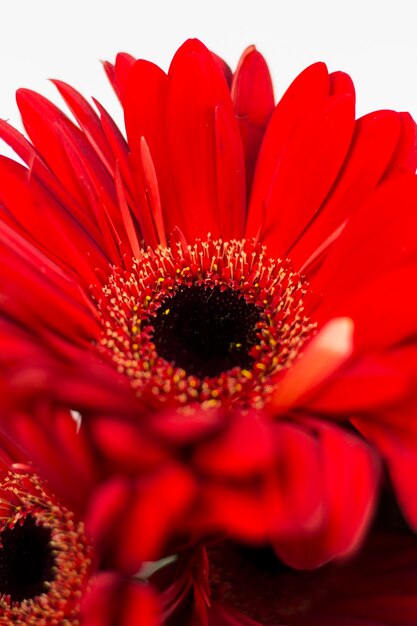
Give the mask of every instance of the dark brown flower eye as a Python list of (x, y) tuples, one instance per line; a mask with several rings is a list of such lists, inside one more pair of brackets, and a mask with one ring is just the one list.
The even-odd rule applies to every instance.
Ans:
[(260, 309), (252, 303), (248, 303), (242, 294), (229, 288), (222, 289), (218, 286), (207, 288), (203, 285), (195, 285), (191, 287), (180, 287), (173, 295), (162, 302), (152, 322), (153, 328), (152, 338), (159, 356), (183, 369), (190, 375), (200, 379), (217, 376), (236, 367), (249, 370), (253, 364), (253, 358), (250, 354), (251, 349), (258, 341), (255, 327), (261, 320)]
[(48, 587), (55, 577), (55, 558), (53, 553), (51, 529), (38, 523), (32, 515), (28, 514), (24, 519), (5, 529), (1, 532), (0, 563), (0, 593), (5, 596), (9, 596), (12, 603), (29, 600), (48, 591)]

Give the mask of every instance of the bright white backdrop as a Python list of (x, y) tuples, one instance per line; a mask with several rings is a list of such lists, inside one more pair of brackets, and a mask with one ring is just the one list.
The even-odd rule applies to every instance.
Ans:
[(197, 36), (234, 67), (243, 48), (253, 42), (265, 55), (271, 67), (278, 97), (300, 69), (317, 60), (325, 60), (331, 70), (343, 69), (352, 75), (357, 89), (359, 114), (378, 108), (391, 108), (410, 111), (417, 119), (417, 73), (416, 0), (353, 0), (349, 2), (334, 0), (212, 0), (208, 2), (185, 0), (113, 0), (0, 0), (0, 69), (1, 75), (0, 116), (18, 124), (19, 118), (13, 94), (19, 86), (31, 87), (58, 101), (53, 88), (47, 81), (48, 77), (60, 78), (72, 84), (86, 95), (95, 95), (120, 119), (116, 102), (106, 81), (98, 59), (113, 60), (117, 50), (125, 50), (137, 56), (153, 60), (166, 69), (173, 53), (183, 40), (191, 36)]

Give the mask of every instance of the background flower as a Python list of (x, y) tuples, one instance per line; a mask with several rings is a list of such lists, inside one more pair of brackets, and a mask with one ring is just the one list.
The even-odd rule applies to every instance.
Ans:
[(82, 521), (74, 516), (73, 512), (64, 507), (29, 465), (21, 462), (14, 446), (6, 441), (2, 441), (9, 450), (3, 449), (0, 453), (1, 524), (0, 529), (0, 618), (3, 624), (27, 624), (52, 623), (63, 620), (74, 623), (79, 619), (81, 599), (88, 589), (88, 581), (93, 569), (92, 550)]
[[(32, 625), (60, 623), (90, 626), (126, 626), (136, 620), (147, 626), (155, 626), (160, 623), (161, 606), (156, 593), (144, 580), (127, 578), (106, 568), (88, 530), (86, 530), (82, 513), (67, 508), (38, 474), (32, 463), (25, 462), (25, 457), (10, 439), (2, 437), (0, 453), (0, 484), (1, 506), (0, 543), (0, 620), (2, 624)], [(71, 492), (75, 492), (76, 483), (72, 481)], [(54, 480), (57, 485), (60, 479), (55, 472)], [(66, 491), (61, 482), (59, 491)], [(67, 474), (66, 485), (71, 480)]]

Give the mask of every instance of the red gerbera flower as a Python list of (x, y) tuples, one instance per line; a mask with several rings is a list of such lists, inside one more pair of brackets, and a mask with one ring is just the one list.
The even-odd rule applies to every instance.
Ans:
[(32, 626), (57, 624), (62, 621), (69, 624), (75, 624), (79, 618), (81, 600), (87, 588), (88, 579), (92, 571), (92, 551), (82, 522), (76, 520), (73, 513), (63, 506), (50, 491), (47, 485), (40, 479), (29, 465), (15, 462), (5, 451), (0, 450), (0, 468), (1, 518), (0, 529), (0, 623), (5, 625), (14, 624)]
[(60, 624), (71, 626), (127, 626), (138, 620), (145, 626), (158, 626), (160, 610), (155, 592), (141, 580), (130, 580), (116, 572), (102, 571), (98, 554), (95, 550), (82, 518), (66, 507), (52, 492), (49, 485), (39, 476), (32, 464), (25, 463), (18, 449), (9, 440), (2, 438), (0, 452), (0, 621), (3, 626), (52, 626)]
[[(25, 89), (18, 92), (18, 103), (31, 143), (3, 121), (0, 133), (26, 163), (26, 167), (4, 157), (0, 161), (0, 243), (3, 295), (0, 305), (1, 366), (7, 377), (7, 398), (16, 414), (4, 425), (44, 471), (54, 488), (85, 511), (94, 541), (120, 572), (132, 574), (141, 563), (212, 533), (230, 534), (236, 541), (269, 542), (288, 564), (310, 568), (354, 551), (372, 517), (379, 477), (379, 459), (357, 431), (362, 431), (386, 457), (403, 509), (414, 528), (417, 517), (408, 471), (417, 464), (416, 432), (405, 411), (415, 406), (413, 387), (417, 309), (406, 293), (416, 274), (416, 126), (408, 115), (383, 110), (354, 121), (354, 86), (344, 73), (329, 74), (323, 63), (311, 66), (297, 78), (275, 108), (266, 62), (253, 47), (247, 50), (234, 74), (198, 41), (188, 41), (177, 51), (167, 75), (153, 64), (122, 54), (106, 68), (124, 107), (127, 142), (99, 102), (97, 113), (72, 87), (54, 81), (76, 119), (76, 125), (46, 99)], [(65, 468), (66, 459), (89, 479), (75, 495)], [(68, 408), (82, 412), (81, 437), (75, 437)], [(63, 448), (64, 458), (47, 442), (51, 437)], [(407, 445), (407, 463), (401, 456)]]
[[(389, 263), (392, 270), (409, 259), (393, 241), (381, 260), (381, 232), (396, 201), (395, 226), (403, 231), (416, 195), (414, 177), (398, 174), (415, 168), (415, 126), (409, 116), (383, 111), (354, 122), (354, 89), (346, 74), (329, 74), (323, 64), (314, 65), (301, 74), (275, 108), (268, 71), (260, 54), (252, 48), (246, 52), (228, 90), (229, 72), (199, 41), (189, 41), (176, 53), (167, 76), (153, 64), (120, 55), (115, 67), (105, 65), (123, 101), (128, 144), (99, 104), (100, 118), (80, 95), (62, 82), (54, 81), (78, 121), (79, 128), (45, 98), (27, 90), (19, 90), (17, 99), (31, 143), (4, 122), (0, 133), (28, 164), (28, 169), (4, 157), (1, 161), (3, 218), (2, 233), (4, 300), (1, 307), (7, 316), (3, 332), (23, 348), (30, 342), (29, 362), (43, 378), (17, 379), (20, 394), (46, 385), (50, 392), (55, 363), (60, 370), (54, 395), (84, 410), (97, 407), (91, 393), (99, 386), (103, 402), (124, 410), (129, 387), (131, 408), (136, 397), (159, 403), (262, 406), (275, 390), (286, 397), (286, 375), (310, 338), (336, 315), (352, 316), (355, 326), (369, 325), (368, 316), (352, 308), (364, 286), (369, 291)], [(346, 359), (357, 346), (341, 324), (342, 339), (336, 347)], [(378, 349), (403, 338), (406, 328), (393, 337), (376, 337)], [(358, 248), (370, 233), (374, 250)], [(344, 261), (356, 246), (356, 265)], [(12, 369), (14, 355), (9, 353), (7, 367)]]

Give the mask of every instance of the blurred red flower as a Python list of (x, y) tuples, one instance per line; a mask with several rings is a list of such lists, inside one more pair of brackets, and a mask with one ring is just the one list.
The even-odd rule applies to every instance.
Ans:
[(275, 422), (260, 411), (201, 411), (186, 415), (175, 411), (138, 416), (134, 419), (99, 415), (84, 422), (80, 431), (69, 413), (35, 415), (15, 414), (4, 427), (19, 444), (65, 505), (83, 519), (92, 542), (108, 568), (134, 575), (146, 561), (154, 561), (212, 536), (226, 536), (255, 545), (269, 543), (286, 563), (299, 568), (313, 568), (357, 550), (372, 519), (378, 495), (380, 468), (378, 455), (359, 437), (338, 426), (314, 419), (282, 420)]
[(27, 463), (15, 445), (8, 439), (2, 438), (0, 450), (0, 623), (6, 625), (32, 626), (61, 624), (76, 625), (82, 620), (83, 626), (128, 626), (135, 619), (145, 626), (157, 626), (160, 622), (160, 609), (156, 594), (149, 585), (139, 580), (130, 580), (115, 572), (103, 570), (99, 554), (95, 551), (82, 518), (66, 507), (52, 492), (49, 485), (39, 477), (31, 463)]

